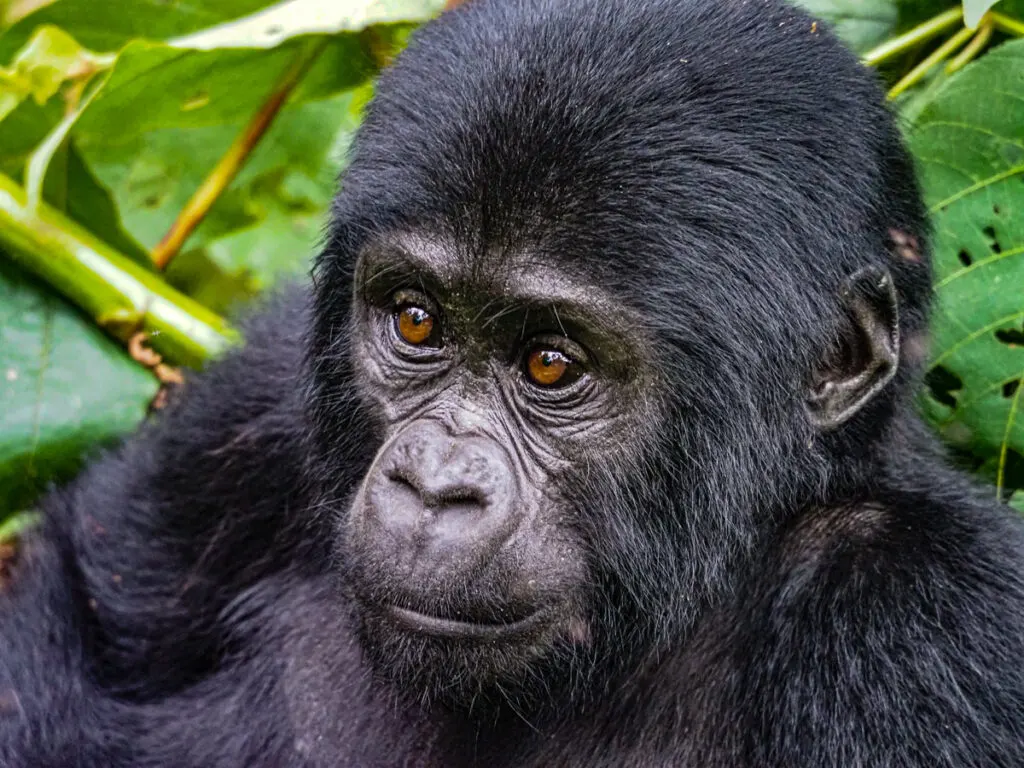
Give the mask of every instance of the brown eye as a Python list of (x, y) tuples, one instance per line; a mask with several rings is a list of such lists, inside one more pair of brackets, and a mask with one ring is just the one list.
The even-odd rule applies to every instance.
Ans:
[(581, 373), (579, 364), (569, 356), (557, 350), (541, 348), (530, 352), (526, 362), (526, 372), (533, 383), (543, 387), (565, 386), (578, 379)]
[(424, 309), (414, 306), (407, 306), (400, 309), (397, 314), (397, 329), (400, 336), (407, 342), (413, 345), (422, 345), (432, 338), (435, 325), (433, 317)]

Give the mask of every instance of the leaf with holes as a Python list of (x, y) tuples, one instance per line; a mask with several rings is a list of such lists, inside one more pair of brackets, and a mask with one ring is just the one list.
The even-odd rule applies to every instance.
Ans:
[(1024, 387), (1019, 385), (1024, 372), (1024, 40), (1004, 44), (950, 79), (920, 112), (908, 140), (917, 158), (926, 199), (933, 217), (935, 232), (936, 307), (932, 328), (932, 366), (924, 408), (947, 439), (985, 459), (998, 456), (1001, 469), (1012, 452), (1024, 453)]
[(107, 443), (137, 426), (157, 388), (155, 377), (125, 356), (121, 349), (67, 305), (21, 273), (0, 252), (0, 448), (0, 522), (10, 513), (22, 510), (48, 482), (66, 477), (77, 468), (84, 453), (98, 444)]

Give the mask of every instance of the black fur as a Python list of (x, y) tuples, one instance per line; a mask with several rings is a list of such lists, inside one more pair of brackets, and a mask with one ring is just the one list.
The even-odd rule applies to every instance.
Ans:
[[(183, 395), (133, 439), (45, 500), (45, 526), (25, 540), (15, 578), (0, 599), (0, 764), (7, 766), (631, 766), (1024, 766), (1024, 539), (1019, 521), (946, 465), (913, 411), (930, 286), (924, 218), (908, 158), (872, 77), (821, 26), (776, 0), (473, 0), (420, 31), (382, 82), (352, 153), (312, 291), (282, 294), (248, 324), (248, 345), (187, 382)], [(354, 574), (337, 540), (351, 498), (382, 440), (381, 416), (352, 353), (356, 255), (376, 236), (414, 231), (455, 242), (461, 258), (482, 265), (528, 251), (614, 296), (637, 317), (637, 359), (649, 362), (635, 394), (653, 418), (631, 420), (620, 445), (600, 446), (560, 476), (562, 496), (574, 500), (572, 530), (585, 550), (589, 624), (576, 646), (549, 649), (512, 685), (454, 704), (439, 690), (449, 669), (415, 668), (389, 675), (387, 653), (409, 649), (374, 644), (349, 593)], [(897, 377), (849, 421), (832, 431), (817, 430), (805, 410), (808, 379), (841, 349), (850, 321), (839, 297), (845, 278), (866, 266), (890, 271), (900, 302), (901, 359)]]

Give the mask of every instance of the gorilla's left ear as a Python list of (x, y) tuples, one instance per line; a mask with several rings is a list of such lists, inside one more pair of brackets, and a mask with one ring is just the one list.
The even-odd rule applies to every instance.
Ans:
[(887, 384), (896, 373), (899, 356), (899, 334), (898, 301), (891, 274), (883, 268), (869, 267), (856, 272), (844, 282), (841, 294), (850, 323), (844, 333), (841, 347), (817, 373), (807, 400), (811, 420), (819, 429), (826, 430), (837, 427), (849, 419)]

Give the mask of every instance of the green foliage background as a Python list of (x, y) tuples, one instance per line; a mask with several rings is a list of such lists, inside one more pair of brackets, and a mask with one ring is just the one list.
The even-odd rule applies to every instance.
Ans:
[[(283, 278), (300, 276), (307, 271), (344, 156), (377, 73), (416, 25), (440, 11), (439, 0), (0, 0), (0, 522), (0, 538), (16, 529), (41, 491), (72, 474), (86, 457), (130, 431), (145, 417), (159, 386), (156, 376), (126, 353), (124, 331), (108, 321), (94, 288), (71, 289), (54, 275), (54, 257), (25, 239), (25, 232), (51, 231), (33, 218), (42, 205), (59, 233), (89, 231), (104, 253), (155, 274), (151, 253), (295, 60), (315, 50), (315, 59), (269, 130), (158, 283), (173, 303), (185, 295), (215, 313), (226, 314)], [(927, 391), (922, 394), (921, 409), (966, 466), (997, 482), (1005, 499), (1024, 484), (1024, 424), (1020, 382), (1024, 372), (1024, 39), (1024, 0), (963, 0), (964, 17), (876, 62), (886, 81), (912, 85), (894, 101), (918, 165), (935, 228), (936, 305)], [(799, 0), (870, 61), (882, 45), (961, 5), (957, 0)], [(948, 59), (915, 74), (915, 67), (957, 33), (969, 52), (949, 70)], [(148, 305), (135, 303), (138, 324)]]

